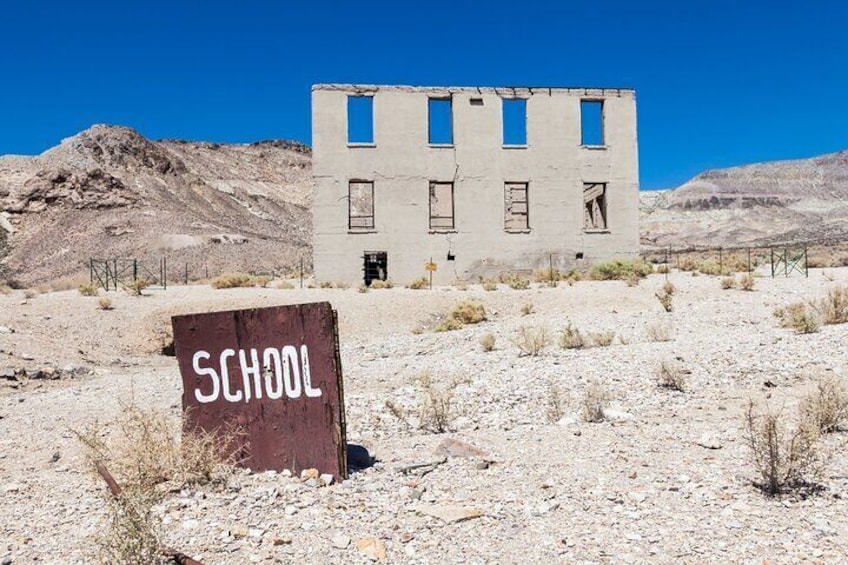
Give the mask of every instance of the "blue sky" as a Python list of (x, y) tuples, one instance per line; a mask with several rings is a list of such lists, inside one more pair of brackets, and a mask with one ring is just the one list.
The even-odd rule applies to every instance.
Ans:
[(35, 154), (96, 122), (129, 125), (151, 138), (174, 137), (230, 143), (282, 137), (310, 142), (310, 85), (317, 82), (346, 82), (435, 85), (627, 86), (637, 88), (642, 188), (672, 187), (705, 169), (756, 161), (809, 156), (848, 148), (848, 3), (833, 1), (784, 2), (674, 1), (487, 2), (434, 0), (346, 2), (168, 1), (123, 2), (107, 1), (48, 2), (8, 0), (0, 16), (0, 153)]

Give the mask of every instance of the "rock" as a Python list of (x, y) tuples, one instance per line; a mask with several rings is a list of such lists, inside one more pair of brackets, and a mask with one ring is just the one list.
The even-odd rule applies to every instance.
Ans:
[(715, 435), (709, 432), (705, 432), (701, 436), (697, 442), (698, 445), (707, 449), (712, 449), (714, 450), (721, 449), (722, 445), (718, 439)]
[(366, 537), (360, 539), (355, 542), (356, 548), (372, 561), (382, 561), (386, 559), (386, 548), (383, 541), (374, 537)]
[(345, 549), (349, 546), (351, 542), (351, 538), (349, 536), (339, 533), (335, 534), (331, 540), (333, 546), (339, 549)]
[(274, 546), (288, 545), (292, 543), (292, 538), (287, 536), (282, 536), (284, 537), (274, 537), (272, 542)]
[(17, 371), (11, 368), (2, 368), (0, 371), (0, 379), (15, 381), (19, 380), (18, 378)]
[(285, 512), (284, 510), (286, 516), (292, 516), (298, 512), (298, 511), (296, 507), (292, 505), (288, 505), (287, 507), (286, 505)]
[(306, 486), (316, 488), (322, 486), (320, 479), (316, 478), (308, 478), (304, 483)]
[(323, 485), (327, 486), (332, 484), (334, 480), (334, 476), (331, 474), (321, 474), (319, 478)]
[(569, 416), (564, 416), (557, 421), (557, 425), (565, 427), (573, 425), (577, 423), (577, 419), (573, 417)]
[(312, 468), (302, 470), (301, 475), (301, 479), (305, 480), (312, 479), (319, 479), (320, 473), (316, 468)]
[(616, 421), (621, 422), (634, 420), (634, 416), (629, 413), (618, 409), (608, 408), (603, 411), (604, 419), (611, 421)]
[(11, 557), (5, 557), (1, 560), (0, 561), (0, 565), (12, 565), (13, 561)]
[(478, 518), (484, 514), (478, 509), (464, 507), (455, 505), (421, 504), (414, 509), (420, 514), (437, 518), (447, 523), (456, 523), (471, 519)]
[(199, 521), (196, 519), (190, 519), (183, 521), (182, 526), (183, 529), (185, 529), (189, 530), (197, 528), (199, 525)]
[(488, 457), (485, 452), (465, 442), (449, 438), (445, 438), (437, 448), (436, 453), (448, 457), (456, 457), (460, 458), (475, 457)]
[(50, 459), (50, 463), (55, 463), (61, 458), (61, 454), (60, 451), (55, 451), (51, 457)]
[(0, 326), (0, 334), (13, 334), (14, 330), (6, 326)]
[(347, 444), (347, 454), (348, 466), (355, 470), (368, 468), (372, 466), (374, 462), (374, 458), (369, 453), (367, 449), (362, 446), (355, 444)]
[(20, 355), (23, 360), (31, 361), (35, 359), (33, 355), (26, 353)]

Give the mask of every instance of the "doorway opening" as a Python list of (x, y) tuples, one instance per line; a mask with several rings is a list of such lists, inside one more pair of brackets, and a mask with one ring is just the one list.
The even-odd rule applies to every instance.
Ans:
[(387, 253), (380, 251), (366, 251), (363, 256), (364, 260), (363, 273), (364, 271), (364, 284), (369, 287), (374, 279), (384, 281), (388, 279), (387, 264)]

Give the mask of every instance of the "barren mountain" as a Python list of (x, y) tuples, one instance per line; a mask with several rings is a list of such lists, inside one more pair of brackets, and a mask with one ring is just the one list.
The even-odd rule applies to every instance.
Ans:
[(673, 191), (643, 193), (641, 227), (643, 245), (704, 246), (726, 247), (775, 243), (831, 243), (848, 239), (848, 150), (807, 159), (761, 163), (703, 172)]
[(262, 271), (293, 269), (302, 259), (311, 264), (311, 153), (308, 147), (294, 142), (274, 141), (234, 145), (169, 140), (151, 141), (126, 127), (95, 125), (36, 157), (0, 156), (0, 254), (5, 275), (28, 285), (87, 272), (89, 258), (137, 258), (158, 271), (159, 257), (168, 257), (172, 279), (187, 269), (192, 278), (229, 270)]

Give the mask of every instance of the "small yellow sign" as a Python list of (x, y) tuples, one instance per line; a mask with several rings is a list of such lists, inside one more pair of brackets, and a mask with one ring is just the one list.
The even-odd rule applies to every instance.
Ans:
[(429, 262), (425, 264), (425, 270), (431, 272), (433, 272), (437, 270), (437, 264), (433, 262)]

